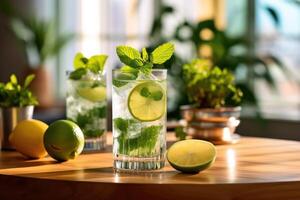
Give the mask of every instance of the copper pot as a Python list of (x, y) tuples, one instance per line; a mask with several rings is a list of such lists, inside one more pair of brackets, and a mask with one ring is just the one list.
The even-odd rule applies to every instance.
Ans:
[(239, 136), (235, 132), (236, 127), (240, 124), (239, 116), (240, 118), (241, 107), (226, 107), (213, 109), (211, 108), (201, 108), (201, 109), (190, 106), (182, 106), (181, 111), (183, 118), (185, 121), (185, 125), (187, 133), (193, 138), (207, 140), (217, 144), (234, 143), (238, 141)]
[(35, 106), (27, 106), (25, 107), (15, 107), (1, 108), (0, 106), (0, 149), (11, 150), (13, 149), (9, 141), (9, 137), (13, 130), (17, 124), (19, 122), (26, 119), (31, 119), (33, 115), (34, 107)]

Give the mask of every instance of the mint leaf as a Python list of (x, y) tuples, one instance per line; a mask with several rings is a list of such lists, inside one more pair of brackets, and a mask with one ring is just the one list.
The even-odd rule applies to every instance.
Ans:
[[(141, 129), (136, 120), (130, 119), (116, 118), (113, 120), (114, 128), (120, 133), (117, 139), (119, 147), (118, 148), (118, 153), (127, 155), (132, 156), (149, 156), (155, 154), (155, 146), (157, 142), (158, 137), (163, 126), (162, 125), (152, 126), (145, 127)], [(133, 132), (136, 132), (137, 134), (132, 135)]]
[[(106, 61), (108, 56), (104, 55), (95, 55), (88, 59), (89, 58), (84, 57), (82, 53), (77, 53), (74, 58), (73, 63), (75, 70), (75, 71), (81, 69), (85, 69), (89, 70), (94, 73), (100, 73), (103, 71), (104, 67)], [(74, 81), (75, 80), (80, 79), (76, 77), (81, 77), (79, 74), (79, 76), (75, 75)], [(81, 74), (84, 71), (80, 71)]]
[(28, 76), (27, 76), (24, 82), (24, 86), (22, 87), (27, 88), (28, 88), (28, 87), (35, 77), (35, 76), (36, 75), (32, 74)]
[(118, 56), (122, 63), (124, 63), (124, 64), (134, 68), (138, 68), (143, 65), (143, 62), (140, 54), (139, 51), (131, 47), (127, 46), (119, 46), (116, 48), (116, 52)]
[(82, 76), (83, 76), (87, 73), (87, 69), (85, 68), (80, 68), (76, 69), (77, 70), (71, 72), (69, 76), (70, 79), (74, 80), (78, 80), (82, 78)]
[(148, 61), (149, 58), (146, 48), (143, 48), (142, 51), (142, 58), (144, 61)]
[(147, 96), (148, 98), (151, 94), (148, 88), (147, 87), (143, 87), (140, 92), (140, 95), (147, 98)]
[(103, 135), (105, 130), (103, 129), (89, 129), (84, 131), (84, 135), (87, 137), (99, 137)]
[(106, 61), (108, 56), (104, 55), (95, 55), (88, 59), (87, 68), (91, 70), (94, 73), (98, 73), (103, 71), (104, 67)]
[(146, 127), (142, 129), (140, 133), (137, 137), (125, 139), (123, 142), (124, 142), (122, 151), (125, 152), (130, 156), (150, 156), (154, 154), (155, 154), (155, 146), (157, 142), (157, 139), (159, 135), (162, 128), (161, 124), (157, 126), (153, 125), (153, 126)]
[(173, 54), (175, 49), (173, 44), (171, 43), (164, 43), (156, 48), (151, 54), (151, 61), (155, 64), (162, 64), (168, 60), (170, 59)]
[(114, 121), (114, 127), (118, 129), (119, 131), (123, 132), (127, 132), (128, 128), (128, 125), (127, 120), (125, 120), (121, 118), (116, 118), (112, 121)]
[(104, 119), (106, 116), (106, 111), (107, 107), (105, 106), (98, 106), (100, 107), (95, 107), (86, 111), (87, 112), (82, 113), (78, 113), (75, 119), (76, 120), (71, 119), (71, 121), (73, 121), (81, 128), (85, 136), (89, 137), (100, 136), (103, 134), (104, 129), (99, 129), (94, 127), (95, 122), (94, 120)]
[(129, 66), (123, 66), (121, 69), (121, 71), (126, 73), (130, 73), (137, 77), (139, 72), (140, 71), (136, 69)]
[(93, 118), (105, 118), (106, 116), (107, 108), (106, 106), (102, 106), (100, 107), (96, 107), (90, 110), (89, 113), (92, 119)]
[(117, 87), (121, 87), (127, 84), (129, 82), (127, 81), (134, 80), (138, 77), (134, 75), (136, 74), (130, 73), (124, 73), (126, 72), (119, 74), (116, 78), (112, 79), (114, 80), (112, 81), (114, 86)]
[(156, 92), (151, 93), (151, 97), (156, 101), (158, 101), (162, 99), (163, 95), (164, 94), (160, 91), (156, 91)]
[(84, 57), (82, 53), (77, 53), (74, 58), (73, 63), (73, 67), (74, 65), (75, 71), (77, 69), (86, 67), (86, 64), (88, 60), (86, 60), (88, 59)]
[(149, 75), (151, 73), (153, 65), (152, 63), (147, 63), (141, 67), (140, 70), (141, 72), (147, 75)]
[(75, 123), (82, 129), (86, 128), (85, 127), (89, 122), (91, 120), (89, 115), (85, 114), (78, 113), (77, 117), (76, 118)]
[(174, 45), (171, 43), (165, 43), (165, 44), (158, 46), (151, 54), (149, 60), (149, 56), (147, 51), (146, 48), (142, 48), (142, 52), (141, 53), (137, 50), (131, 47), (127, 46), (118, 46), (116, 49), (117, 54), (120, 59), (121, 62), (135, 69), (139, 72), (141, 72), (146, 75), (152, 74), (151, 73), (154, 64), (161, 64), (168, 60), (173, 55), (174, 51)]
[(143, 128), (141, 132), (141, 136), (139, 138), (139, 142), (140, 148), (145, 149), (149, 152), (153, 151), (156, 143), (157, 142), (157, 138), (160, 133), (161, 129), (162, 129), (162, 125), (158, 125), (158, 126), (153, 125), (148, 127)]

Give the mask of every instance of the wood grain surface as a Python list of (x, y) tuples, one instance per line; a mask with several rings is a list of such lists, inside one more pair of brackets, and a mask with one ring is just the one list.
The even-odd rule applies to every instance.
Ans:
[[(103, 152), (89, 153), (81, 155), (75, 160), (62, 163), (58, 163), (49, 157), (37, 160), (27, 160), (16, 152), (0, 152), (0, 199), (94, 199), (167, 199), (222, 199), (227, 200), (232, 199), (236, 200), (241, 199), (273, 199), (300, 199), (300, 142), (247, 137), (242, 139), (238, 144), (217, 146), (217, 159), (212, 167), (198, 174), (183, 174), (175, 170), (168, 165), (161, 170), (141, 173), (114, 173), (112, 166), (112, 156), (110, 152)], [(175, 139), (169, 135), (170, 140)]]

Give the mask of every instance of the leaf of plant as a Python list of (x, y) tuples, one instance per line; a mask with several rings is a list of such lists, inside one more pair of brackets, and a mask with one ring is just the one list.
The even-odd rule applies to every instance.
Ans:
[(114, 127), (120, 131), (124, 133), (127, 133), (128, 127), (129, 125), (127, 120), (125, 119), (120, 118), (116, 118), (112, 121), (114, 121)]
[(118, 76), (112, 79), (114, 80), (112, 82), (115, 87), (121, 87), (127, 84), (128, 82), (128, 80), (135, 80), (137, 77), (138, 76), (133, 73), (124, 71), (124, 73), (122, 73), (118, 74)]
[(148, 88), (147, 87), (143, 87), (140, 92), (140, 95), (144, 97), (149, 97), (151, 94)]
[(33, 34), (31, 30), (19, 19), (12, 19), (11, 24), (11, 29), (16, 37), (17, 37), (17, 39), (21, 41), (26, 43), (33, 39)]
[(76, 121), (75, 121), (81, 129), (84, 129), (88, 123), (89, 123), (91, 119), (88, 112), (88, 114), (86, 114), (78, 113), (77, 118), (76, 116)]
[(54, 40), (52, 44), (52, 48), (50, 48), (48, 53), (46, 56), (48, 56), (49, 54), (49, 56), (58, 54), (62, 48), (74, 38), (74, 34), (68, 33), (69, 34), (60, 35)]
[(156, 48), (151, 54), (151, 61), (155, 64), (162, 64), (168, 60), (170, 59), (173, 54), (175, 49), (173, 44), (171, 43), (164, 43)]
[(8, 90), (13, 90), (14, 88), (12, 83), (10, 82), (9, 82), (5, 84), (5, 89)]
[(142, 51), (142, 58), (145, 62), (148, 61), (149, 58), (146, 48), (143, 48)]
[(99, 137), (103, 135), (104, 131), (104, 129), (89, 129), (84, 131), (84, 135), (87, 137)]
[(157, 91), (152, 93), (151, 92), (151, 97), (154, 99), (152, 100), (159, 101), (162, 99), (163, 96), (163, 93), (161, 91)]
[(31, 74), (27, 76), (24, 82), (24, 88), (28, 88), (28, 87), (35, 77), (35, 75), (33, 74)]
[(12, 74), (10, 77), (10, 81), (13, 85), (17, 85), (18, 83), (17, 78), (15, 74)]
[(147, 75), (149, 75), (151, 72), (153, 65), (152, 63), (147, 63), (140, 68), (141, 72)]
[(183, 127), (181, 126), (177, 127), (175, 129), (175, 135), (178, 140), (185, 140), (187, 135), (187, 133), (185, 132)]
[(162, 128), (162, 126), (160, 125), (154, 125), (150, 126), (142, 128), (141, 133), (139, 137), (135, 138), (135, 140), (139, 140), (136, 142), (137, 146), (132, 148), (138, 148), (140, 147), (144, 154), (148, 155), (152, 153), (154, 151), (154, 147), (157, 141), (157, 137), (158, 137)]
[(84, 58), (85, 58), (82, 53), (77, 53), (74, 58), (73, 63), (74, 69), (77, 70), (77, 69), (86, 67), (86, 63), (87, 63)]
[(136, 78), (138, 76), (139, 70), (136, 69), (126, 65), (122, 67), (121, 66), (121, 71), (126, 73), (130, 73), (134, 75)]
[(89, 58), (87, 66), (92, 72), (97, 73), (102, 72), (104, 68), (104, 66), (108, 56), (106, 55), (96, 55)]
[(81, 77), (87, 73), (87, 69), (85, 68), (79, 68), (75, 70), (70, 73), (69, 78), (73, 80), (77, 80), (81, 79)]
[[(92, 117), (103, 118), (107, 117), (106, 116), (107, 108), (106, 106), (99, 106), (101, 107), (96, 107), (90, 110), (90, 113)], [(90, 122), (92, 121), (91, 119)]]
[(119, 46), (116, 48), (116, 52), (118, 56), (122, 63), (124, 63), (124, 64), (134, 68), (138, 68), (143, 65), (143, 62), (140, 54), (139, 51), (131, 47), (127, 46)]

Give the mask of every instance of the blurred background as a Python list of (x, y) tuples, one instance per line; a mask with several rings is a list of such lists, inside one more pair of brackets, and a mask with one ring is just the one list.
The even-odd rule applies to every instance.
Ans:
[(150, 48), (166, 41), (173, 41), (176, 45), (176, 54), (164, 65), (168, 70), (168, 120), (175, 122), (170, 124), (170, 128), (180, 118), (179, 107), (188, 103), (182, 79), (182, 66), (192, 58), (201, 57), (210, 59), (215, 64), (222, 68), (227, 68), (235, 74), (237, 83), (244, 93), (242, 120), (237, 132), (242, 135), (279, 138), (300, 140), (300, 0), (184, 0), (27, 0), (0, 0), (0, 39), (1, 43), (0, 54), (0, 82), (8, 81), (10, 74), (14, 73), (19, 77), (23, 77), (29, 73), (36, 73), (38, 77), (33, 87), (42, 94), (41, 104), (35, 113), (35, 118), (49, 122), (64, 117), (65, 110), (64, 101), (65, 92), (66, 71), (73, 69), (73, 58), (76, 52), (82, 52), (88, 57), (94, 54), (108, 54), (109, 58), (106, 67), (108, 94), (110, 99), (111, 70), (120, 65), (115, 53), (115, 46), (122, 44), (128, 44), (140, 49), (145, 46)]

